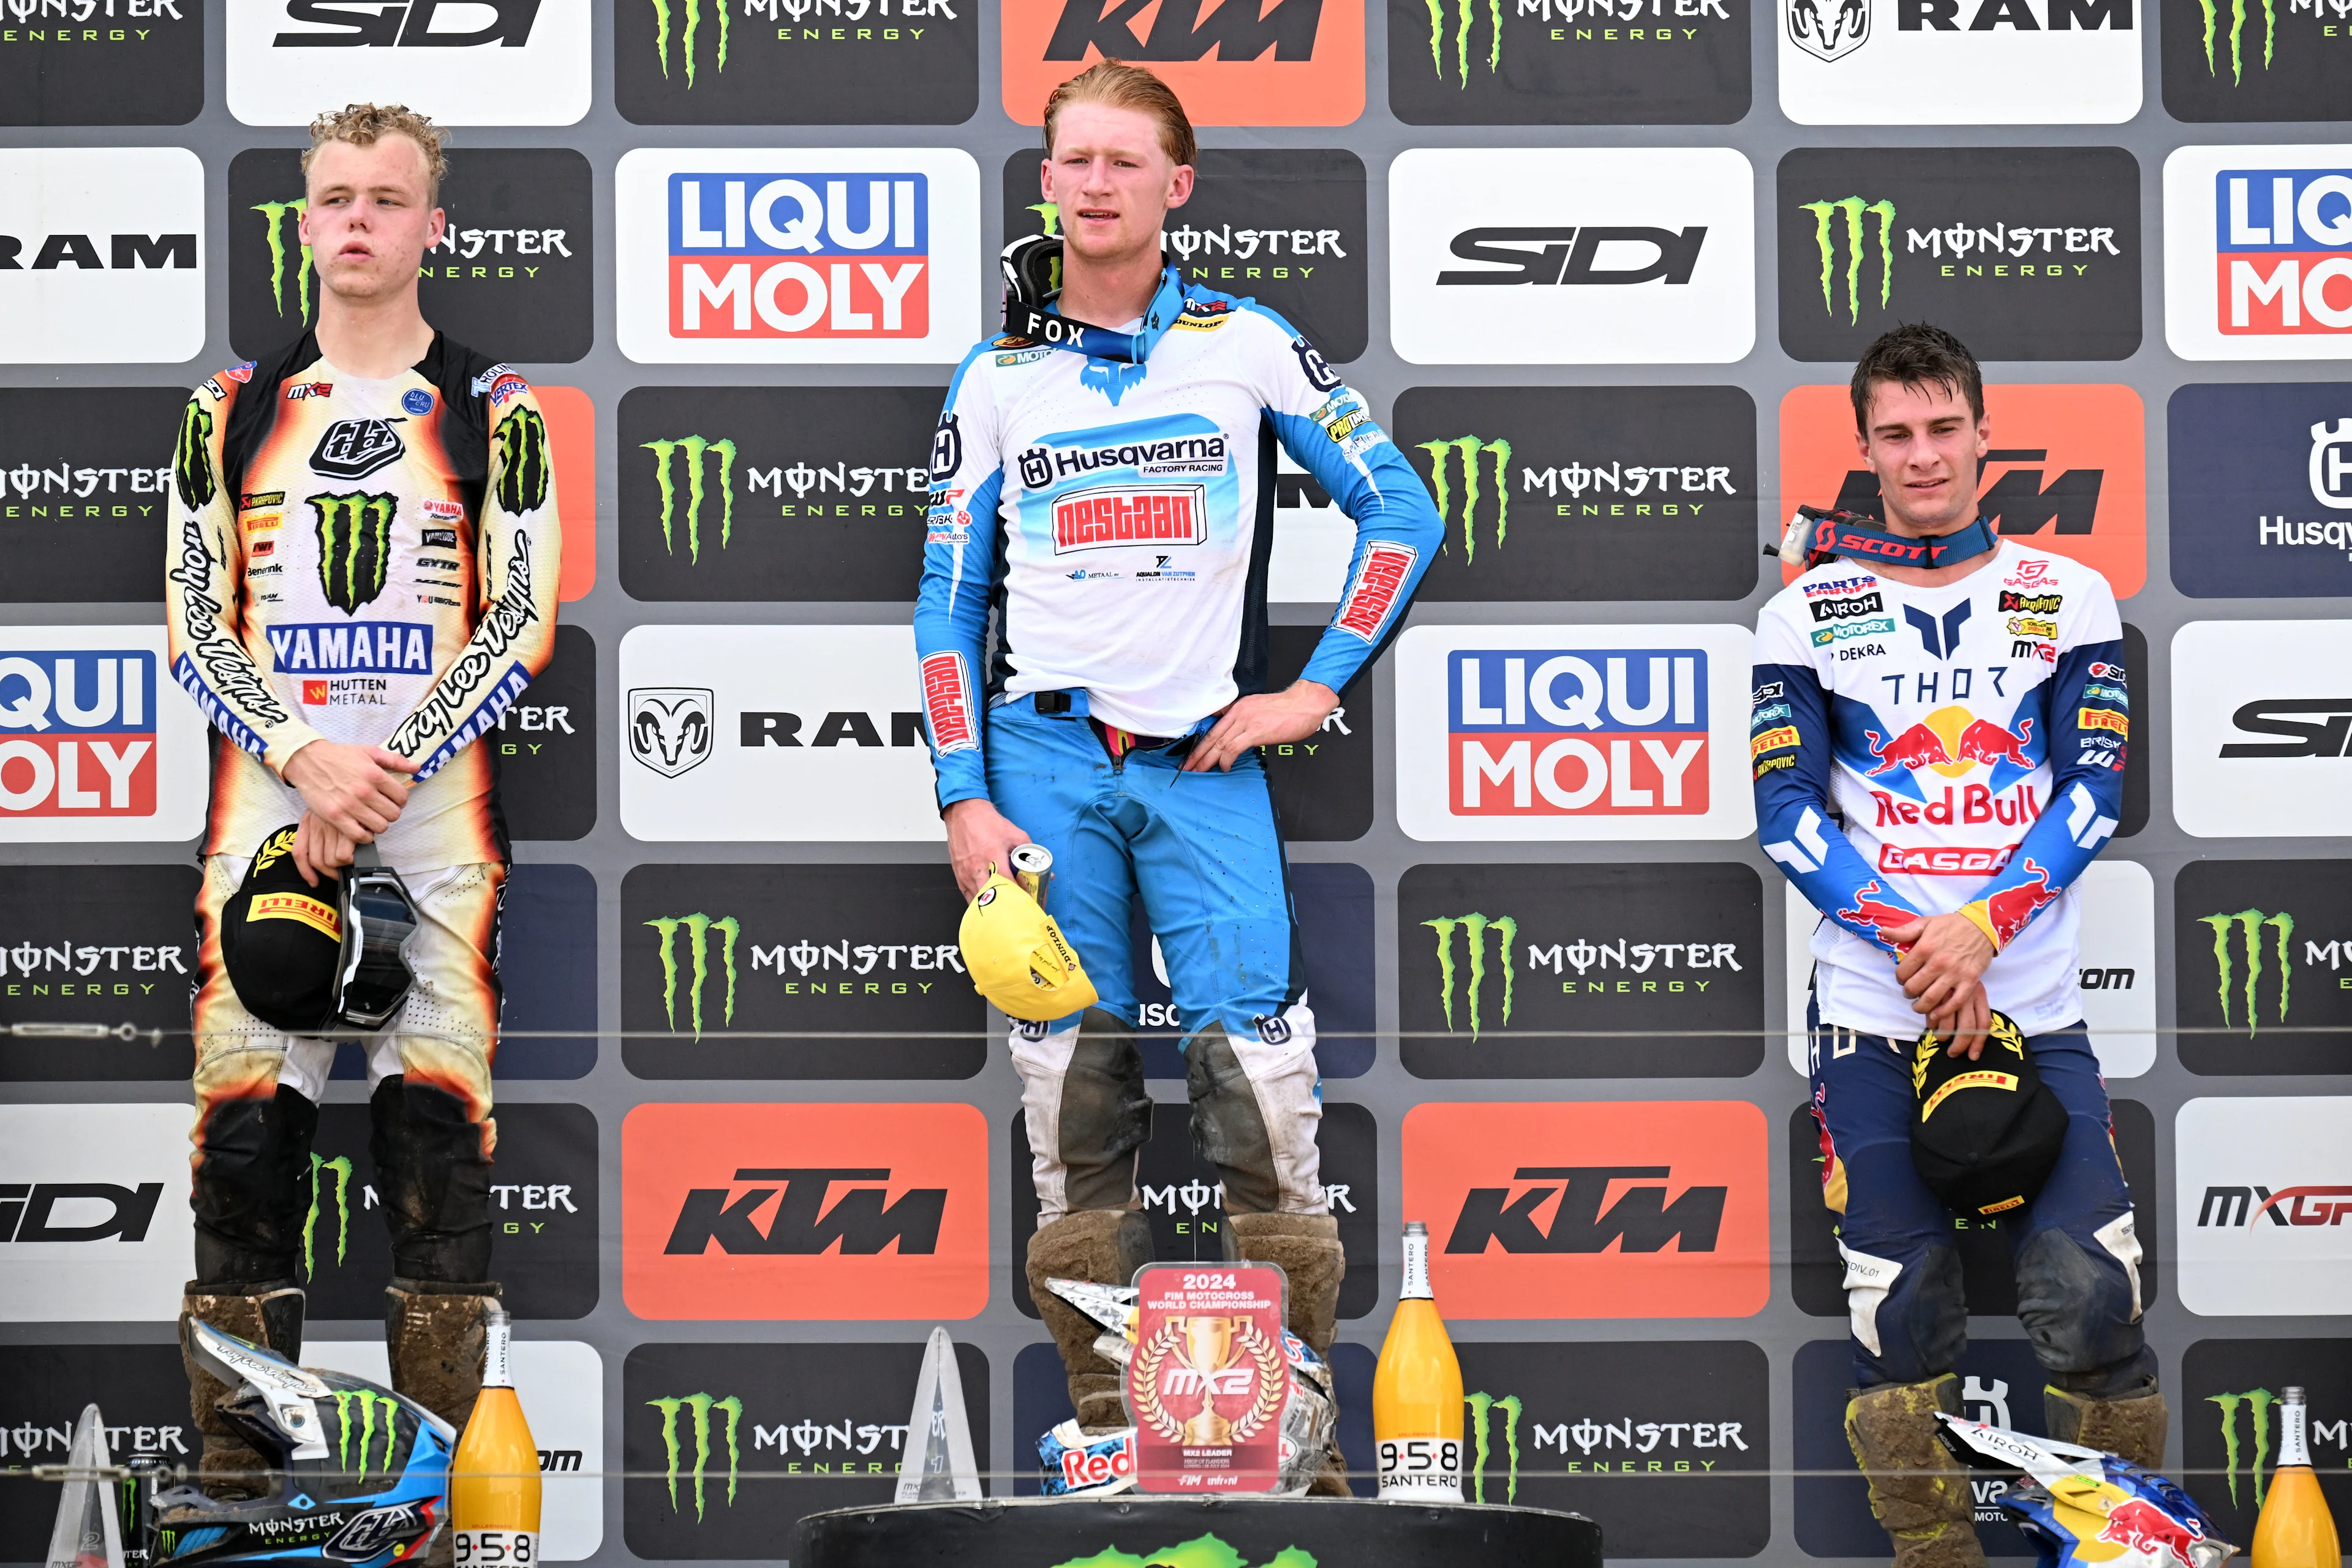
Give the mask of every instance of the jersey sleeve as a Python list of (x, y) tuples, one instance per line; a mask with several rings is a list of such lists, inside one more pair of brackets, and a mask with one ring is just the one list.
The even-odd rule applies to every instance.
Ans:
[(1401, 627), (1413, 595), (1443, 538), (1443, 521), (1419, 475), (1370, 416), (1364, 398), (1342, 381), (1313, 346), (1278, 316), (1254, 305), (1248, 310), (1276, 331), (1261, 334), (1270, 345), (1263, 373), (1266, 412), (1282, 446), (1356, 525), (1357, 534), (1346, 582), (1335, 613), (1301, 675), (1340, 692), (1376, 658)]
[(489, 433), (487, 471), (478, 531), (480, 616), (463, 648), (385, 742), (387, 749), (418, 763), (415, 779), (425, 780), (495, 724), (515, 699), (545, 667), (553, 649), (561, 566), (562, 539), (547, 426), (534, 395), (510, 374), (481, 395)]
[[(308, 742), (321, 738), (276, 691), (242, 641), (243, 550), (237, 531), (236, 477), (224, 471), (224, 447), (230, 410), (247, 385), (228, 377), (215, 377), (192, 395), (181, 422), (173, 465), (176, 522), (168, 541), (164, 587), (168, 655), (173, 679), (191, 695), (210, 723), (233, 743), (259, 756), (277, 773)], [(270, 396), (271, 388), (254, 391), (253, 395)]]
[(2023, 837), (2012, 858), (1959, 910), (1986, 932), (1998, 949), (2004, 948), (2091, 863), (2119, 825), (2129, 725), (2128, 689), (2119, 617), (2109, 584), (2087, 572), (2082, 605), (2063, 624), (2053, 675), (2047, 684), (2046, 744), (2053, 773), (2051, 803)]
[(959, 800), (987, 797), (981, 710), (984, 647), (1002, 531), (998, 512), (1004, 475), (993, 396), (977, 362), (993, 347), (984, 342), (957, 371), (933, 438), (923, 561), (914, 625), (922, 699), (941, 810)]
[(1830, 815), (1832, 760), (1828, 694), (1811, 658), (1804, 634), (1776, 601), (1759, 616), (1756, 645), (1750, 745), (1755, 805), (1760, 846), (1816, 909), (1838, 924), (1893, 954), (1900, 951), (1883, 931), (1920, 918), (1906, 899), (1885, 887)]

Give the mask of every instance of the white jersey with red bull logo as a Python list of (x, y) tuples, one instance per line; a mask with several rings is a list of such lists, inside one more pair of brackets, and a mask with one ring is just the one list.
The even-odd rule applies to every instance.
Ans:
[(2112, 835), (2119, 821), (2129, 705), (2119, 618), (2110, 586), (2099, 573), (2070, 559), (2002, 542), (1985, 566), (1939, 588), (1907, 587), (1845, 558), (1810, 570), (1771, 600), (1759, 617), (1750, 746), (1761, 845), (1824, 916), (1811, 940), (1822, 1021), (1870, 1034), (1914, 1038), (1925, 1026), (1895, 978), (1895, 946), (1883, 934), (1927, 914), (1965, 913), (2000, 950), (1984, 978), (1991, 1004), (2032, 1036), (2078, 1021), (2077, 909), (2066, 890)]

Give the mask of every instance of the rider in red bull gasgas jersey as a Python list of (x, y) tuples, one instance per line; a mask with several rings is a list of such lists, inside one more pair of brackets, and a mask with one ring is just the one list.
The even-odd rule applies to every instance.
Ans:
[(1926, 1026), (1977, 1056), (1992, 1009), (2014, 1021), (2069, 1119), (2062, 1155), (2035, 1199), (1997, 1218), (2014, 1248), (2021, 1317), (2044, 1369), (2051, 1435), (2159, 1464), (2168, 1416), (2141, 1327), (2140, 1254), (2129, 1196), (2111, 1142), (2107, 1099), (2081, 1020), (2074, 882), (2117, 827), (2129, 722), (2121, 628), (2110, 584), (2086, 565), (1999, 539), (1975, 510), (1979, 464), (1990, 445), (1977, 363), (1949, 333), (1922, 324), (1890, 331), (1866, 353), (1853, 379), (1860, 447), (1879, 479), (1887, 528), (1844, 518), (1815, 529), (1809, 569), (1768, 604), (1758, 625), (1750, 748), (1761, 846), (1823, 915), (1811, 941), (1815, 971), (1809, 1077), (1823, 1151), (1824, 1201), (1840, 1214), (1857, 1385), (1846, 1428), (1903, 1568), (1981, 1565), (1966, 1477), (1936, 1444), (1934, 1410), (1959, 1411), (1955, 1361), (1965, 1348), (1967, 1310), (1951, 1217), (1914, 1166), (1913, 1047)]

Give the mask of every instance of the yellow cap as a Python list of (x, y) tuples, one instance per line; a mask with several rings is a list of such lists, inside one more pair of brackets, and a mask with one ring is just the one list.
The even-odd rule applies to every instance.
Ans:
[(959, 937), (964, 963), (977, 991), (1009, 1016), (1032, 1021), (1058, 1020), (1096, 1003), (1099, 999), (1076, 954), (1058, 927), (1025, 889), (993, 871), (963, 916)]

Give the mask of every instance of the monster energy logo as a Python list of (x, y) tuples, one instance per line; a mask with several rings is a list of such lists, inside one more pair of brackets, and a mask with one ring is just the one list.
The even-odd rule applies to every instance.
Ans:
[(2258, 991), (2264, 968), (2263, 933), (2266, 927), (2274, 933), (2274, 950), (2279, 972), (2277, 1022), (2284, 1025), (2289, 1012), (2292, 969), (2290, 944), (2295, 923), (2290, 913), (2266, 914), (2253, 909), (2232, 914), (2216, 914), (2199, 918), (2214, 931), (2213, 952), (2217, 968), (2217, 991), (2224, 1026), (2232, 1026), (2231, 1004), (2233, 931), (2243, 934), (2246, 954), (2242, 995), (2246, 1024), (2251, 1040), (2258, 1032)]
[(492, 443), (500, 467), (494, 489), (500, 505), (518, 517), (536, 510), (544, 503), (551, 479), (546, 426), (537, 409), (519, 405), (496, 429)]
[(1485, 934), (1491, 928), (1498, 936), (1503, 988), (1501, 1023), (1508, 1026), (1514, 1001), (1515, 970), (1512, 950), (1519, 929), (1512, 917), (1475, 914), (1433, 919), (1421, 922), (1437, 932), (1437, 956), (1441, 973), (1443, 1012), (1449, 1030), (1454, 1027), (1454, 1005), (1456, 974), (1453, 935), (1458, 926), (1465, 933), (1468, 964), (1466, 993), (1468, 1022), (1473, 1041), (1478, 1037), (1483, 1023), (1481, 1013), (1486, 971)]
[[(1478, 0), (1454, 0), (1454, 47), (1457, 58), (1457, 88), (1465, 90), (1470, 71), (1470, 43)], [(1446, 23), (1445, 0), (1427, 0), (1433, 65), (1441, 80), (1447, 75), (1444, 63)], [(1502, 15), (1500, 0), (1486, 0), (1486, 7), (1492, 34), (1486, 61), (1490, 74), (1498, 71), (1502, 43)]]
[(655, 455), (661, 510), (661, 526), (666, 553), (675, 554), (673, 526), (676, 510), (676, 484), (672, 472), (671, 455), (679, 454), (683, 458), (688, 496), (684, 522), (690, 561), (698, 563), (700, 528), (706, 494), (704, 455), (716, 455), (718, 489), (722, 500), (719, 543), (723, 550), (731, 541), (733, 498), (731, 480), (739, 448), (730, 440), (709, 440), (698, 435), (641, 443)]
[[(2243, 63), (2242, 51), (2243, 37), (2248, 11), (2247, 0), (2231, 0), (2231, 14), (2229, 27), (2229, 47), (2234, 87), (2242, 82)], [(2210, 77), (2216, 74), (2214, 53), (2217, 21), (2217, 0), (2199, 0), (2202, 22), (2202, 46)], [(2258, 0), (2263, 20), (2264, 37), (2262, 63), (2266, 71), (2273, 58), (2276, 30), (2275, 0)]]
[(320, 1211), (320, 1177), (322, 1172), (332, 1172), (335, 1181), (334, 1205), (338, 1226), (335, 1262), (340, 1267), (345, 1260), (349, 1237), (349, 1188), (353, 1173), (352, 1161), (345, 1155), (324, 1161), (314, 1151), (310, 1154), (310, 1200), (303, 1229), (303, 1273), (306, 1280), (315, 1277), (314, 1238)]
[(309, 503), (316, 513), (320, 551), (319, 572), (328, 603), (350, 615), (374, 600), (384, 588), (391, 549), (391, 531), (397, 506), (396, 495), (357, 492), (312, 496)]
[(293, 287), (302, 320), (307, 325), (312, 315), (311, 291), (314, 270), (311, 247), (299, 241), (300, 216), (307, 209), (306, 198), (285, 202), (264, 202), (250, 208), (264, 216), (271, 261), (270, 284), (278, 315), (286, 314), (287, 291), (288, 234), (293, 234), (300, 252)]
[[(696, 83), (696, 45), (702, 20), (703, 0), (682, 0), (684, 11), (681, 44), (685, 76), (690, 91)], [(672, 0), (652, 0), (656, 26), (656, 47), (664, 80), (668, 79), (672, 12)], [(730, 21), (727, 0), (711, 0), (718, 31), (715, 69), (724, 72), (728, 56)]]
[(660, 940), (659, 954), (664, 976), (663, 998), (667, 1026), (675, 1033), (677, 1019), (675, 1005), (678, 978), (677, 933), (684, 930), (691, 965), (689, 1016), (694, 1037), (698, 1041), (703, 1026), (702, 995), (709, 973), (709, 934), (715, 931), (721, 935), (720, 961), (726, 982), (723, 1020), (731, 1026), (737, 983), (735, 951), (741, 927), (733, 916), (716, 918), (698, 912), (681, 917), (658, 917), (643, 922), (658, 932)]
[(1893, 249), (1890, 232), (1897, 211), (1889, 200), (1866, 203), (1857, 195), (1836, 200), (1801, 204), (1800, 209), (1814, 214), (1822, 291), (1825, 310), (1834, 318), (1837, 242), (1832, 234), (1832, 214), (1842, 214), (1846, 258), (1843, 281), (1850, 324), (1857, 322), (1862, 291), (1861, 274), (1866, 247), (1864, 215), (1874, 216), (1879, 269), (1878, 305), (1884, 310), (1890, 299)]
[(724, 1412), (728, 1472), (727, 1503), (731, 1507), (736, 1496), (739, 1458), (738, 1431), (744, 1406), (739, 1397), (715, 1398), (704, 1392), (680, 1397), (656, 1397), (645, 1403), (662, 1413), (662, 1439), (666, 1455), (666, 1480), (673, 1512), (679, 1511), (677, 1489), (681, 1460), (677, 1417), (682, 1410), (691, 1412), (695, 1448), (691, 1478), (698, 1522), (704, 1517), (706, 1472), (711, 1458), (711, 1415), (714, 1411)]
[(2239, 1504), (2239, 1480), (2242, 1453), (2237, 1416), (2242, 1404), (2249, 1410), (2252, 1428), (2252, 1489), (2253, 1503), (2259, 1510), (2264, 1499), (2266, 1485), (2263, 1470), (2270, 1455), (2269, 1409), (2276, 1399), (2270, 1390), (2258, 1388), (2253, 1391), (2210, 1395), (2208, 1401), (2221, 1407), (2228, 1484), (2233, 1507)]
[(359, 1443), (357, 1479), (365, 1480), (379, 1405), (383, 1411), (383, 1446), (381, 1466), (389, 1473), (397, 1439), (396, 1418), (400, 1405), (390, 1395), (364, 1390), (332, 1391), (340, 1425), (338, 1464), (346, 1474), (352, 1474), (351, 1447), (352, 1426), (352, 1405), (356, 1403), (359, 1419)]
[(1505, 1503), (1515, 1503), (1519, 1459), (1517, 1434), (1524, 1405), (1517, 1395), (1496, 1397), (1483, 1392), (1465, 1394), (1465, 1402), (1469, 1408), (1472, 1431), (1474, 1501), (1483, 1504), (1487, 1501), (1485, 1489), (1486, 1467), (1491, 1455), (1490, 1414), (1496, 1409), (1504, 1413), (1503, 1436), (1507, 1454), (1507, 1476)]
[(175, 485), (184, 506), (192, 510), (201, 510), (212, 500), (215, 489), (209, 453), (209, 440), (215, 425), (210, 412), (192, 399), (185, 409), (174, 455)]
[(1507, 540), (1508, 506), (1507, 468), (1514, 451), (1508, 440), (1465, 437), (1419, 443), (1420, 449), (1430, 452), (1433, 462), (1433, 485), (1442, 521), (1450, 527), (1454, 520), (1448, 452), (1458, 453), (1463, 471), (1461, 520), (1466, 563), (1475, 563), (1475, 514), (1482, 494), (1481, 473), (1483, 457), (1492, 456), (1496, 505), (1494, 544), (1499, 549)]

